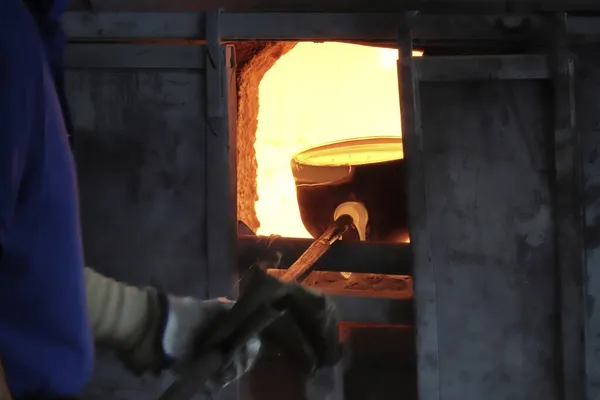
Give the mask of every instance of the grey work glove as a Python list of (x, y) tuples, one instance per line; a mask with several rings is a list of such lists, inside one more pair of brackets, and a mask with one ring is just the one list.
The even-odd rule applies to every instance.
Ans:
[(339, 341), (339, 324), (340, 318), (334, 303), (328, 296), (295, 283), (282, 283), (287, 293), (277, 303), (277, 308), (288, 310), (284, 315), (263, 332), (261, 336), (266, 343), (275, 345), (295, 358), (299, 364), (309, 372), (322, 367), (335, 365), (342, 358), (342, 348)]
[(269, 275), (255, 265), (241, 281), (242, 294), (239, 300), (240, 304), (247, 305), (248, 315), (258, 305), (268, 305), (271, 309), (279, 311), (283, 314), (269, 326), (261, 332), (262, 343), (269, 349), (276, 348), (290, 355), (310, 372), (323, 366), (330, 366), (336, 364), (342, 356), (342, 351), (339, 341), (339, 323), (340, 319), (334, 303), (328, 296), (296, 283), (283, 282), (273, 276)]
[[(137, 375), (148, 371), (157, 372), (171, 368), (176, 374), (179, 364), (189, 361), (194, 349), (194, 344), (199, 345), (197, 338), (204, 337), (208, 329), (214, 329), (213, 321), (218, 324), (218, 317), (229, 311), (234, 303), (229, 301), (217, 299), (204, 301), (196, 299), (162, 295), (155, 288), (140, 288), (121, 283), (97, 273), (90, 268), (86, 268), (85, 273), (89, 320), (96, 342), (115, 350), (126, 367)], [(261, 348), (261, 342), (256, 338), (252, 338), (234, 354), (233, 361), (221, 369), (208, 383), (208, 388), (213, 390), (224, 386), (241, 376), (252, 367)]]
[[(202, 301), (192, 298), (184, 298), (168, 296), (168, 315), (162, 341), (163, 350), (168, 358), (174, 360), (174, 371), (177, 372), (177, 363), (188, 361), (197, 350), (198, 342), (198, 337), (204, 337), (207, 329), (214, 329), (220, 316), (229, 311), (235, 303), (224, 298)], [(245, 345), (234, 354), (233, 359), (228, 365), (224, 365), (207, 384), (208, 389), (215, 390), (221, 388), (236, 380), (249, 371), (254, 365), (261, 349), (261, 340), (254, 336)]]

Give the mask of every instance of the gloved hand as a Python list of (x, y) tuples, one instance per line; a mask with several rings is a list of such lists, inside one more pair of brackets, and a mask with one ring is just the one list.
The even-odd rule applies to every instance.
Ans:
[(333, 366), (342, 358), (342, 348), (339, 342), (339, 324), (340, 318), (334, 303), (328, 296), (296, 283), (282, 283), (286, 293), (277, 303), (277, 308), (286, 309), (286, 314), (264, 331), (262, 336), (266, 342), (273, 343), (294, 357), (310, 371), (325, 366)]
[[(192, 354), (198, 337), (204, 336), (207, 329), (213, 329), (212, 323), (223, 313), (227, 313), (235, 303), (222, 299), (202, 301), (197, 299), (162, 295), (155, 288), (140, 288), (123, 284), (86, 268), (85, 272), (87, 301), (91, 327), (97, 343), (105, 345), (115, 350), (126, 367), (137, 375), (148, 371), (159, 372), (169, 368), (177, 373), (179, 364), (187, 361)], [(238, 378), (253, 366), (261, 347), (261, 342), (254, 337), (234, 355), (233, 360), (229, 365), (225, 365), (209, 382), (209, 389), (216, 389), (224, 386)]]
[[(178, 361), (187, 361), (197, 348), (197, 338), (203, 336), (206, 330), (211, 328), (221, 315), (228, 312), (235, 303), (224, 298), (202, 301), (192, 298), (185, 298), (168, 296), (168, 316), (162, 340), (163, 349), (167, 357), (175, 361), (174, 367), (176, 371)], [(221, 369), (208, 383), (209, 389), (217, 389), (225, 386), (242, 376), (251, 369), (259, 355), (261, 348), (261, 340), (255, 336), (247, 344), (234, 354), (233, 361)]]
[(296, 283), (287, 283), (267, 274), (259, 268), (253, 268), (241, 282), (242, 292), (239, 302), (248, 305), (269, 303), (271, 308), (286, 312), (260, 334), (264, 344), (269, 348), (274, 347), (292, 356), (310, 372), (323, 366), (331, 366), (337, 363), (342, 356), (342, 349), (339, 340), (338, 324), (340, 319), (333, 301), (327, 296)]

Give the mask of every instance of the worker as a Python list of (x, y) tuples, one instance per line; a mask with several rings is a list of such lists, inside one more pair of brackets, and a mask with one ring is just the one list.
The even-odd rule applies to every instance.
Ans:
[[(216, 299), (207, 301), (165, 295), (152, 288), (138, 288), (119, 283), (84, 267), (74, 164), (68, 141), (69, 122), (63, 89), (62, 52), (64, 41), (59, 26), (59, 19), (69, 0), (1, 0), (0, 5), (0, 362), (5, 378), (0, 384), (0, 397), (7, 387), (13, 399), (59, 399), (74, 398), (84, 389), (92, 374), (94, 341), (107, 344), (114, 348), (127, 367), (136, 372), (165, 370), (190, 357), (194, 341), (207, 329), (213, 329), (216, 314), (230, 311), (232, 303)], [(245, 343), (229, 365), (224, 365), (212, 381), (217, 387), (225, 385), (249, 371), (262, 345), (257, 337)], [(300, 289), (298, 301), (325, 300), (311, 303), (323, 305), (314, 322), (322, 328), (324, 349), (333, 345), (330, 319), (321, 317), (332, 310), (327, 298)]]

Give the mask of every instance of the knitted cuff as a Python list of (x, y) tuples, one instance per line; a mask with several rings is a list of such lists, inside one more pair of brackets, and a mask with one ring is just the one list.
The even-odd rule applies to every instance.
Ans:
[(138, 375), (148, 372), (159, 373), (164, 370), (171, 367), (172, 361), (165, 354), (163, 348), (162, 341), (168, 317), (169, 309), (167, 296), (151, 288), (146, 288), (149, 293), (148, 300), (150, 303), (148, 309), (153, 311), (148, 313), (145, 330), (133, 347), (118, 354), (119, 358), (129, 370)]

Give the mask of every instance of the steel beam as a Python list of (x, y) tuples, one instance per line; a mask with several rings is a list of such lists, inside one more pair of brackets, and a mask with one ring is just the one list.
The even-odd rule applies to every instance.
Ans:
[[(243, 41), (358, 41), (396, 43), (398, 26), (403, 14), (391, 13), (231, 13), (223, 12), (220, 17), (218, 28), (222, 42)], [(144, 39), (155, 40), (176, 39), (202, 42), (206, 40), (206, 12), (168, 12), (164, 13), (148, 12), (67, 12), (63, 19), (63, 27), (70, 40), (135, 40)], [(458, 42), (477, 42), (518, 43), (524, 41), (543, 42), (544, 22), (542, 17), (515, 14), (501, 15), (424, 15), (416, 16), (412, 22), (413, 40), (416, 46), (424, 43), (447, 44)], [(579, 41), (594, 41), (600, 39), (600, 17), (568, 17), (567, 28), (571, 40)]]

